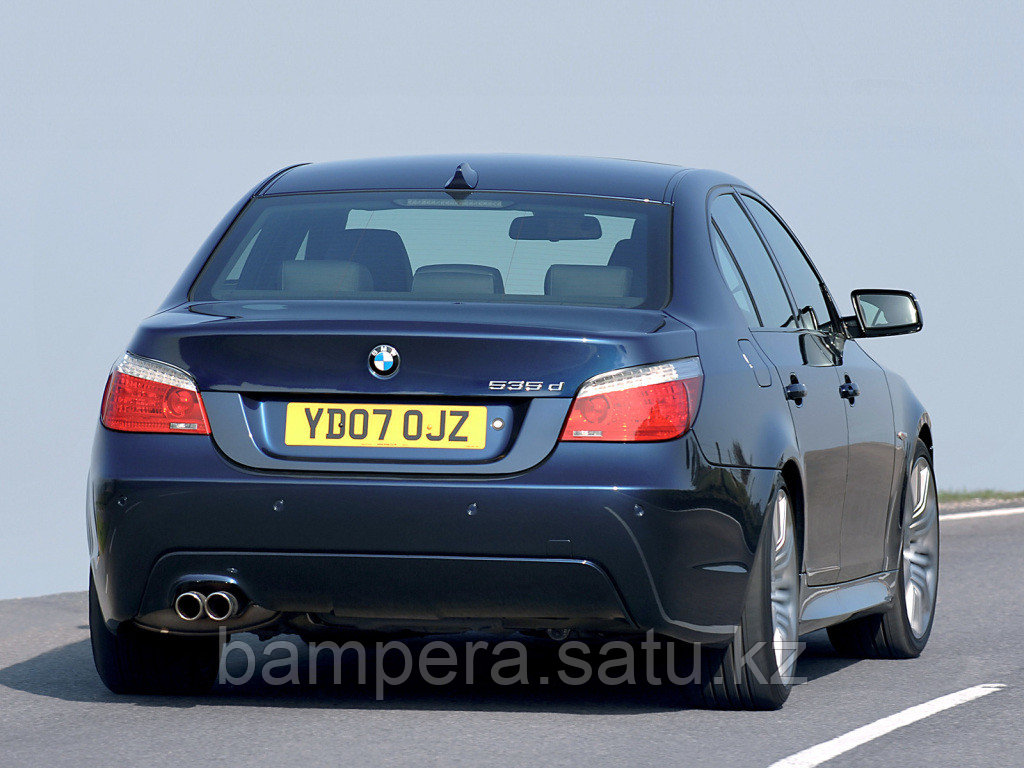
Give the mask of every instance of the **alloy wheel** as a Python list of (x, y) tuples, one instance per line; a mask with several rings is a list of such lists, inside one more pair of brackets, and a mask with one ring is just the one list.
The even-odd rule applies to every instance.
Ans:
[(791, 504), (786, 490), (780, 489), (776, 496), (773, 514), (773, 539), (770, 595), (771, 605), (773, 648), (780, 681), (787, 684), (793, 675), (794, 647), (798, 637), (799, 590), (797, 552)]
[(913, 466), (909, 477), (908, 502), (911, 517), (904, 521), (902, 544), (902, 571), (907, 618), (915, 637), (920, 638), (927, 632), (934, 608), (937, 586), (938, 544), (938, 507), (931, 467), (926, 457), (919, 457)]

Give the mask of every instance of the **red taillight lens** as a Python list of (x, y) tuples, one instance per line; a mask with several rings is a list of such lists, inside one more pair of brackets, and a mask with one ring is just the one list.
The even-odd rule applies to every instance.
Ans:
[(101, 415), (102, 424), (110, 429), (129, 432), (210, 434), (210, 427), (201, 398), (191, 377), (184, 372), (167, 365), (126, 354), (110, 374), (104, 394)]
[(625, 442), (666, 440), (682, 436), (692, 425), (699, 404), (703, 374), (697, 357), (677, 361), (615, 371), (592, 378), (582, 386), (574, 401), (561, 435), (562, 441)]

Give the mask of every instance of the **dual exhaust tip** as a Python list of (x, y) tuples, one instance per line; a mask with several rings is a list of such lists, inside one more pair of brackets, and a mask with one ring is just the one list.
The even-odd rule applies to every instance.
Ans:
[(230, 592), (222, 590), (207, 595), (197, 591), (190, 591), (184, 592), (177, 597), (174, 603), (174, 609), (178, 617), (186, 621), (194, 621), (204, 617), (218, 622), (227, 620), (238, 615), (241, 607), (238, 598)]

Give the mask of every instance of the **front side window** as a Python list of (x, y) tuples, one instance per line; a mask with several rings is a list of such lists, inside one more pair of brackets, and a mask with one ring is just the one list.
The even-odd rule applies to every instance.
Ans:
[[(744, 196), (744, 201), (768, 242), (788, 281), (797, 303), (804, 327), (811, 328), (829, 326), (832, 320), (827, 302), (818, 278), (801, 249), (778, 218), (766, 207), (754, 198)], [(813, 311), (813, 318), (808, 310), (808, 308)]]
[(772, 328), (789, 327), (793, 326), (793, 315), (789, 300), (777, 271), (757, 232), (733, 195), (727, 194), (716, 197), (711, 206), (712, 218), (725, 240), (736, 260), (749, 288), (764, 327)]
[(190, 292), (191, 300), (386, 299), (527, 302), (623, 307), (663, 307), (668, 300), (670, 280), (670, 207), (663, 204), (561, 195), (477, 192), (455, 196), (439, 192), (387, 192), (278, 195), (256, 199), (247, 207), (210, 258)]

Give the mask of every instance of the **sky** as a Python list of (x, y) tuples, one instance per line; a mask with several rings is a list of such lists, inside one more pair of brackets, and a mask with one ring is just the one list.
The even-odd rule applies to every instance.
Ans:
[(854, 287), (892, 287), (913, 290), (922, 304), (926, 329), (918, 335), (865, 341), (869, 354), (906, 376), (933, 416), (939, 487), (1022, 489), (1020, 458), (1022, 358), (1022, 214), (1024, 210), (1024, 3), (490, 3), (171, 3), (48, 3), (5, 0), (0, 15), (0, 263), (6, 295), (0, 306), (0, 430), (0, 598), (84, 588), (87, 582), (84, 500), (90, 449), (106, 374), (140, 320), (156, 308), (201, 242), (230, 206), (264, 175), (296, 162), (421, 153), (523, 152), (624, 157), (719, 169), (740, 177), (773, 203), (801, 239), (845, 312)]

